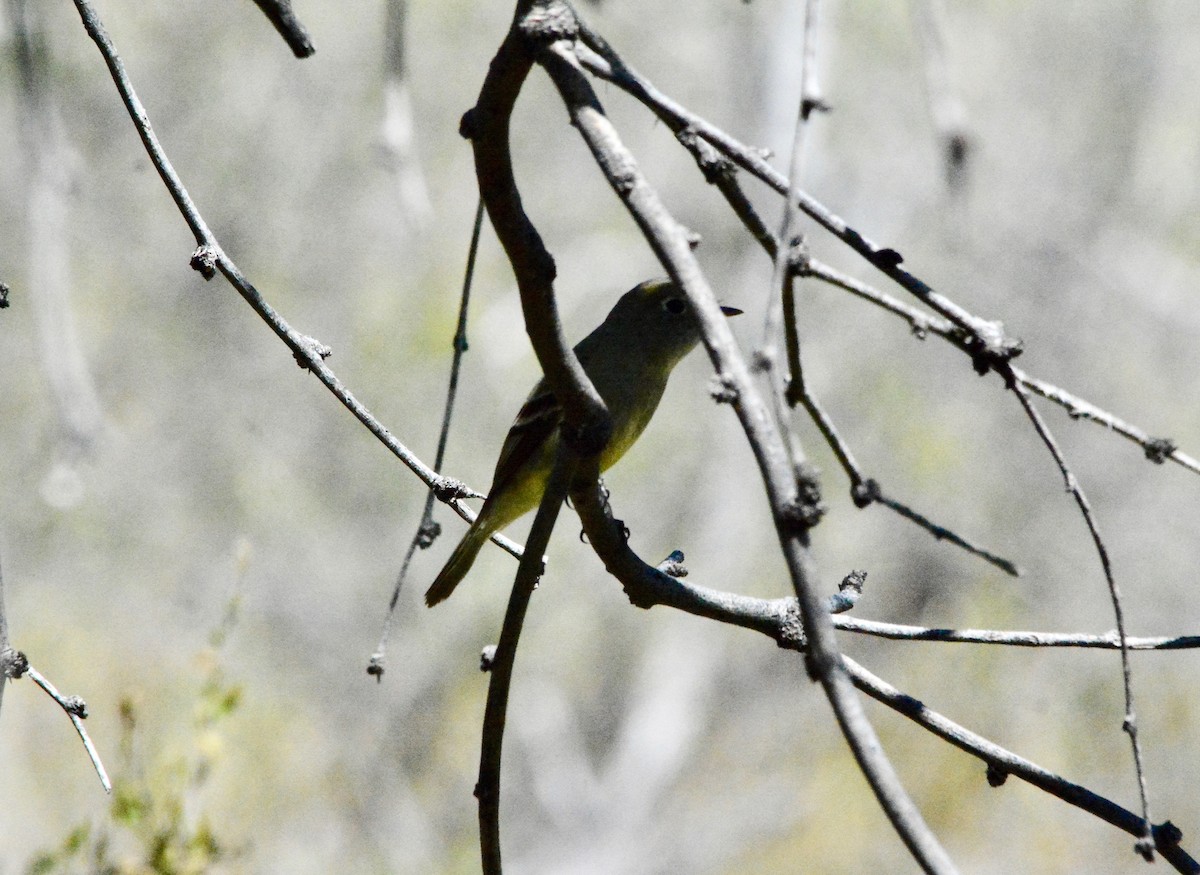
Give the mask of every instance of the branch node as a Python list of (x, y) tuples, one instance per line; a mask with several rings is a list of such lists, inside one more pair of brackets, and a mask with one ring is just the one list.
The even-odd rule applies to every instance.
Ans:
[(562, 40), (574, 40), (578, 38), (580, 29), (579, 23), (573, 11), (567, 4), (555, 2), (533, 9), (523, 17), (518, 27), (522, 35), (535, 44), (547, 44)]
[(333, 354), (332, 349), (311, 336), (301, 335), (301, 342), (308, 354), (307, 358), (298, 351), (293, 351), (293, 356), (300, 369), (311, 370), (311, 363), (314, 358), (323, 361)]
[(687, 125), (676, 132), (676, 139), (683, 147), (693, 154), (699, 168), (708, 184), (718, 185), (736, 176), (736, 165), (701, 138), (695, 127), (691, 125)]
[(875, 265), (884, 269), (891, 269), (899, 266), (904, 260), (903, 256), (896, 250), (891, 248), (882, 248), (874, 250), (871, 254), (871, 260)]
[(1147, 862), (1150, 863), (1154, 862), (1154, 855), (1155, 851), (1153, 838), (1147, 836), (1139, 839), (1135, 844), (1134, 848), (1135, 852)]
[(82, 719), (87, 719), (88, 715), (87, 705), (84, 699), (76, 694), (63, 698), (62, 706), (66, 712)]
[(1153, 828), (1152, 832), (1156, 846), (1161, 849), (1173, 848), (1178, 846), (1182, 840), (1183, 836), (1182, 830), (1169, 820)]
[(210, 280), (216, 275), (216, 265), (218, 257), (218, 250), (210, 244), (202, 244), (193, 253), (189, 263), (192, 268), (201, 274), (205, 280)]
[(739, 398), (739, 393), (735, 382), (730, 375), (715, 375), (711, 383), (709, 390), (710, 395), (717, 404), (735, 404)]
[[(490, 644), (482, 648), (480, 655), (480, 671), (484, 673), (490, 672), (494, 663), (497, 649), (497, 645)], [(478, 784), (475, 793), (478, 799)]]
[(29, 663), (25, 653), (6, 646), (0, 653), (0, 667), (3, 671), (3, 676), (10, 680), (17, 680), (24, 676), (29, 668)]
[(787, 269), (793, 276), (802, 278), (812, 275), (810, 255), (804, 235), (796, 235), (789, 243), (787, 255)]
[(778, 646), (783, 649), (803, 652), (807, 651), (807, 642), (804, 634), (801, 616), (798, 603), (794, 598), (788, 600), (784, 613), (774, 637)]
[(832, 106), (820, 96), (806, 96), (801, 103), (801, 110), (802, 118), (807, 120), (814, 111), (827, 113), (832, 111)]
[(385, 668), (383, 662), (383, 653), (378, 651), (370, 657), (366, 670), (367, 675), (374, 676), (378, 684), (382, 682), (382, 677), (385, 672)]
[(473, 141), (478, 134), (479, 127), (476, 115), (476, 108), (472, 107), (463, 113), (459, 125), (458, 132), (461, 137), (469, 141)]
[(867, 575), (866, 571), (853, 570), (839, 583), (839, 592), (830, 597), (829, 613), (833, 614), (846, 612), (853, 608), (863, 592)]
[(994, 763), (987, 764), (986, 777), (989, 786), (996, 788), (1000, 787), (1005, 784), (1009, 775), (1008, 771)]
[(1023, 341), (1003, 337), (1003, 328), (997, 323), (993, 326), (996, 330), (996, 337), (987, 338), (977, 333), (969, 336), (963, 341), (963, 348), (970, 355), (973, 368), (978, 375), (983, 376), (994, 370), (1004, 378), (1007, 388), (1012, 388), (1015, 377), (1006, 365), (1023, 352)]
[(1152, 462), (1160, 465), (1164, 463), (1178, 448), (1177, 444), (1172, 440), (1168, 438), (1153, 438), (1144, 443), (1144, 450), (1146, 458)]
[(423, 550), (431, 546), (440, 535), (442, 531), (441, 525), (434, 520), (428, 519), (422, 523), (418, 529), (417, 536), (417, 546)]
[(881, 489), (877, 481), (873, 477), (857, 483), (852, 486), (851, 495), (853, 502), (857, 508), (863, 509), (878, 501), (881, 495)]
[(814, 465), (803, 463), (796, 468), (797, 494), (783, 506), (780, 516), (780, 522), (786, 530), (807, 531), (817, 525), (825, 513), (827, 508), (821, 498), (818, 471)]
[(4, 283), (0, 281), (0, 309), (7, 308), (10, 304), (8, 298), (10, 288)]
[(454, 478), (446, 476), (440, 476), (430, 487), (438, 500), (446, 503), (465, 498), (480, 497), (463, 482)]
[(674, 550), (657, 566), (658, 570), (673, 578), (682, 578), (687, 576), (689, 572), (685, 565), (683, 564), (685, 557), (683, 552), (679, 550)]

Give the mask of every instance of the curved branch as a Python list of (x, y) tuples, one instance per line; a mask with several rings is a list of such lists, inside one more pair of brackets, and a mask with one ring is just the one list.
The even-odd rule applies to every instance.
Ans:
[[(146, 111), (135, 91), (120, 57), (88, 0), (74, 0), (84, 27), (97, 46), (152, 162), (196, 239), (197, 247), (190, 264), (208, 280), (219, 270), (248, 304), (289, 348), (300, 366), (313, 373), (366, 428), (464, 520), (472, 522), (477, 514), (461, 500), (481, 495), (459, 481), (441, 475), (427, 466), (387, 429), (350, 391), (323, 362), (332, 352), (314, 339), (295, 330), (262, 296), (224, 251), (196, 207), (154, 133)], [(521, 557), (521, 546), (497, 533), (491, 540), (515, 557)]]
[(1013, 378), (1009, 383), (1034, 428), (1053, 458), (1061, 473), (1067, 490), (1072, 496), (1086, 524), (1102, 567), (1114, 614), (1117, 634), (1119, 638), (1125, 711), (1122, 729), (1129, 736), (1143, 815), (1143, 831), (1137, 850), (1150, 862), (1153, 858), (1152, 822), (1149, 805), (1147, 785), (1135, 711), (1131, 661), (1129, 655), (1122, 594), (1114, 573), (1108, 551), (1089, 501), (1047, 425), (1035, 407), (1026, 389)]
[(611, 424), (606, 406), (584, 372), (562, 330), (554, 295), (555, 264), (535, 226), (525, 212), (514, 176), (509, 143), (511, 112), (533, 62), (531, 35), (555, 31), (562, 26), (560, 10), (543, 8), (539, 2), (522, 2), (505, 39), (491, 62), (476, 105), (464, 115), (459, 131), (472, 142), (479, 189), (493, 227), (511, 263), (519, 289), (526, 328), (546, 381), (563, 407), (563, 438), (582, 459), (599, 454), (611, 434)]

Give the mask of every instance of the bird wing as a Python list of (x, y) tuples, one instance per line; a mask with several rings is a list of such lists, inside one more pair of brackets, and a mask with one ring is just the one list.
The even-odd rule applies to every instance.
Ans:
[(538, 383), (520, 410), (506, 437), (497, 461), (490, 494), (498, 494), (513, 480), (515, 475), (530, 465), (535, 454), (541, 452), (561, 422), (562, 410), (556, 397), (543, 380)]

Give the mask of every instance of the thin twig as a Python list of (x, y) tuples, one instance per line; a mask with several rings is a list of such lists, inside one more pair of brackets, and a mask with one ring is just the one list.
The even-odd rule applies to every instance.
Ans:
[(83, 699), (77, 696), (63, 697), (51, 682), (29, 665), (26, 670), (29, 678), (49, 695), (67, 714), (76, 730), (94, 767), (106, 793), (112, 793), (112, 784), (100, 758), (82, 722), (87, 716), (87, 706)]
[[(469, 301), (484, 214), (483, 202), (481, 197), (477, 203), (461, 293), (457, 325), (452, 342), (453, 352), (442, 422), (433, 468), (440, 472), (443, 466), (463, 356), (468, 348), (466, 333)], [(427, 493), (421, 520), (408, 547), (396, 580), (379, 642), (369, 661), (367, 672), (380, 681), (384, 672), (387, 642), (394, 624), (395, 610), (412, 559), (418, 547), (425, 550), (432, 545), (441, 532), (441, 526), (433, 518), (434, 492)]]
[[(876, 503), (892, 510), (932, 534), (981, 558), (1012, 576), (1020, 576), (1021, 570), (1014, 562), (973, 543), (950, 529), (938, 524), (896, 499), (883, 493), (877, 481), (867, 476), (858, 465), (849, 446), (841, 437), (832, 419), (807, 387), (799, 354), (799, 338), (786, 337), (786, 345), (792, 377), (787, 388), (790, 402), (794, 397), (803, 404), (850, 480), (852, 499), (860, 509)], [(747, 229), (773, 259), (777, 250), (776, 236), (768, 230), (737, 181), (737, 169), (706, 141), (685, 130), (678, 133), (678, 139), (691, 153), (708, 181), (716, 186)], [(961, 337), (962, 331), (940, 317), (924, 314), (916, 308), (835, 271), (804, 253), (801, 271), (838, 286), (845, 282), (850, 290), (906, 319), (921, 336), (935, 328), (948, 338)], [(783, 296), (785, 333), (796, 332), (793, 288), (785, 283)], [(774, 381), (775, 371), (773, 360), (761, 354), (755, 362)], [(796, 443), (791, 449), (793, 459), (803, 457)], [(778, 422), (787, 422), (779, 409), (774, 411)], [(772, 391), (770, 398), (775, 402), (781, 393)], [(785, 439), (794, 441), (794, 435), (787, 429)]]
[[(123, 64), (89, 0), (74, 0), (85, 28), (99, 49), (150, 158), (194, 236), (198, 247), (192, 258), (191, 265), (209, 280), (218, 269), (244, 299), (290, 349), (301, 367), (313, 373), (366, 428), (464, 520), (472, 522), (477, 514), (461, 499), (482, 496), (456, 479), (442, 476), (427, 466), (389, 431), (350, 391), (323, 361), (332, 352), (317, 341), (296, 331), (268, 303), (224, 251), (195, 206), (155, 135), (146, 112), (134, 89)], [(497, 533), (491, 540), (516, 558), (521, 556), (521, 546)]]
[(1170, 460), (1196, 473), (1200, 473), (1200, 462), (1177, 449), (1170, 439), (1153, 437), (1141, 429), (1122, 420), (1114, 415), (1067, 391), (1038, 379), (1032, 378), (1014, 366), (1010, 370), (1019, 383), (1033, 392), (1065, 408), (1072, 419), (1082, 419), (1095, 422), (1141, 446), (1146, 456), (1150, 461), (1160, 464), (1164, 461)]
[[(814, 508), (819, 507), (819, 486), (815, 470), (807, 465), (798, 437), (794, 432), (791, 419), (783, 405), (783, 398), (800, 367), (799, 341), (796, 324), (794, 289), (795, 280), (794, 259), (803, 246), (803, 238), (798, 232), (799, 214), (795, 197), (787, 197), (784, 202), (773, 260), (773, 269), (764, 312), (763, 342), (755, 358), (757, 366), (766, 372), (770, 404), (794, 471), (809, 482)], [(791, 187), (797, 191), (802, 177), (811, 113), (824, 107), (816, 77), (816, 44), (819, 0), (805, 0), (800, 81), (800, 96), (790, 161)], [(782, 320), (788, 369), (786, 377), (780, 380), (776, 363), (776, 345)]]
[(1009, 382), (1031, 422), (1054, 459), (1062, 475), (1067, 490), (1071, 494), (1085, 521), (1102, 566), (1115, 617), (1116, 628), (1121, 644), (1121, 659), (1125, 709), (1123, 728), (1130, 739), (1144, 822), (1143, 841), (1139, 843), (1138, 850), (1149, 862), (1153, 856), (1152, 822), (1150, 813), (1145, 773), (1134, 707), (1132, 672), (1121, 593), (1113, 572), (1108, 552), (1089, 502), (1047, 425), (1034, 406), (1025, 387), (1014, 379)]
[[(845, 657), (846, 669), (857, 688), (948, 742), (988, 764), (987, 780), (994, 786), (1000, 786), (1008, 776), (1012, 775), (1139, 838), (1139, 843), (1146, 840), (1146, 822), (1143, 818), (1082, 786), (1069, 781), (999, 746), (928, 708), (920, 701), (905, 694), (868, 671), (849, 657)], [(1200, 864), (1178, 846), (1183, 834), (1170, 821), (1151, 827), (1148, 841), (1179, 873), (1200, 874)]]
[[(894, 640), (997, 645), (1022, 647), (1073, 648), (1118, 650), (1122, 647), (1121, 637), (1115, 630), (1103, 634), (1057, 633), (1030, 631), (934, 628), (889, 623), (839, 615), (832, 620), (836, 629)], [(1200, 635), (1151, 637), (1127, 637), (1124, 644), (1129, 650), (1158, 651), (1200, 649)]]
[[(1030, 376), (1018, 367), (1010, 363), (1008, 368), (1016, 382), (1038, 395), (1064, 408), (1071, 418), (1094, 422), (1139, 445), (1148, 459), (1158, 464), (1169, 460), (1195, 473), (1200, 473), (1200, 461), (1180, 451), (1171, 439), (1152, 436), (1140, 428), (1057, 386)], [(809, 274), (884, 309), (908, 322), (914, 334), (921, 340), (929, 334), (935, 334), (969, 353), (963, 333), (948, 320), (924, 312), (832, 267), (810, 258), (805, 266)]]
[(25, 655), (10, 646), (4, 594), (3, 571), (0, 567), (0, 704), (2, 704), (4, 691), (8, 682), (27, 675), (57, 703), (69, 717), (81, 740), (106, 793), (111, 794), (112, 785), (101, 759), (82, 722), (87, 716), (87, 706), (83, 699), (77, 696), (63, 697), (50, 681), (30, 666)]
[[(641, 102), (674, 131), (689, 129), (705, 139), (739, 166), (764, 182), (781, 195), (788, 196), (790, 182), (766, 161), (761, 152), (745, 145), (659, 91), (650, 82), (630, 68), (598, 34), (583, 25), (579, 34), (585, 45), (600, 57), (587, 53), (580, 54), (580, 60), (590, 71), (623, 89)], [(879, 246), (868, 239), (823, 205), (804, 192), (797, 192), (798, 207), (824, 228), (866, 259), (874, 266), (923, 302), (970, 334), (978, 346), (980, 355), (998, 363), (1008, 361), (1020, 352), (1020, 342), (1005, 337), (1002, 324), (975, 316), (899, 266), (904, 259), (896, 250)]]
[(490, 679), (483, 723), (479, 776), (475, 791), (478, 801), (482, 865), (484, 875), (498, 875), (502, 872), (499, 817), (500, 783), (504, 730), (516, 652), (529, 602), (543, 571), (541, 560), (567, 494), (577, 461), (565, 442), (562, 442), (526, 543), (526, 552), (519, 565), (497, 645), (489, 663)]
[[(786, 181), (756, 152), (659, 92), (652, 84), (628, 67), (604, 40), (585, 26), (580, 35), (589, 50), (578, 50), (580, 60), (590, 72), (617, 85), (645, 105), (684, 142), (700, 139), (783, 194), (787, 189)], [(1004, 339), (1001, 325), (970, 314), (955, 304), (952, 310), (965, 315), (961, 320), (938, 308), (942, 316), (929, 315), (866, 284), (810, 259), (812, 274), (859, 296), (907, 320), (918, 338), (934, 332), (967, 350), (966, 341), (973, 334), (991, 339), (984, 349), (996, 358), (1010, 358), (1016, 352), (1017, 342)], [(1141, 445), (1148, 458), (1157, 463), (1169, 460), (1200, 474), (1200, 461), (1179, 451), (1170, 439), (1150, 437), (1146, 432), (1062, 389), (1029, 377), (1010, 363), (1010, 369), (1021, 384), (1066, 408), (1073, 417), (1092, 420)], [(895, 251), (863, 248), (864, 239), (847, 226), (845, 222), (805, 195), (799, 205), (824, 227), (846, 241), (878, 267), (882, 254), (894, 259)], [(774, 258), (774, 242), (765, 242), (768, 233), (741, 192), (735, 211)], [(893, 276), (893, 271), (883, 271), (928, 304), (933, 303), (920, 290), (926, 285), (902, 271), (903, 277)], [(720, 167), (716, 158), (706, 157), (707, 167)], [(722, 169), (711, 173), (729, 177), (729, 171)], [(756, 222), (746, 221), (752, 215)]]
[(763, 476), (783, 553), (801, 606), (801, 620), (810, 645), (807, 664), (814, 678), (820, 681), (843, 733), (885, 813), (917, 862), (928, 872), (954, 872), (955, 868), (903, 788), (847, 680), (824, 602), (817, 592), (804, 505), (786, 461), (786, 450), (757, 392), (714, 296), (692, 253), (687, 231), (672, 218), (644, 177), (604, 113), (573, 52), (573, 42), (561, 39), (570, 11), (568, 6), (555, 3), (552, 8), (568, 12), (544, 38), (553, 41), (537, 56), (558, 89), (576, 126), (611, 186), (624, 203), (673, 281), (686, 293), (695, 312), (705, 346), (738, 415)]

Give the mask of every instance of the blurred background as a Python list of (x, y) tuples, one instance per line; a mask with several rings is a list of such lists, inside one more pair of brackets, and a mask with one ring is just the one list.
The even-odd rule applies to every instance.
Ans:
[[(40, 854), (64, 871), (91, 871), (65, 844), (71, 836), (132, 867), (163, 834), (200, 872), (478, 872), (475, 779), (486, 682), (477, 655), (497, 635), (515, 562), (490, 549), (452, 600), (429, 612), (420, 599), (465, 524), (439, 507), (444, 537), (414, 559), (380, 684), (366, 674), (401, 558), (421, 515), (424, 488), (307, 373), (221, 278), (207, 284), (187, 265), (194, 243), (148, 160), (72, 4), (8, 3), (0, 41), (0, 279), (12, 289), (0, 326), (0, 549), (12, 642), (63, 690), (87, 698), (90, 731), (124, 795), (115, 820), (65, 716), (28, 682), (8, 687), (0, 726), (0, 874), (21, 873)], [(819, 78), (833, 113), (815, 117), (804, 187), (868, 237), (902, 251), (913, 273), (1026, 342), (1020, 365), (1195, 453), (1200, 452), (1200, 53), (1200, 8), (1189, 2), (1042, 3), (946, 0), (941, 47), (952, 112), (931, 111), (930, 39), (906, 3), (823, 3)], [(469, 145), (456, 134), (511, 16), (511, 4), (450, 1), (407, 10), (403, 83), (398, 80), (387, 4), (297, 4), (318, 53), (298, 62), (252, 3), (105, 1), (99, 10), (176, 168), (228, 254), (295, 327), (334, 348), (329, 364), (399, 439), (432, 464), (476, 194)], [(527, 623), (509, 712), (502, 808), (506, 861), (514, 873), (916, 872), (868, 790), (800, 660), (760, 636), (664, 610), (633, 610), (565, 513)], [(1087, 530), (1014, 398), (936, 337), (920, 343), (901, 321), (831, 288), (805, 283), (799, 304), (807, 375), (866, 469), (892, 496), (1020, 564), (1015, 580), (878, 508), (855, 510), (839, 468), (807, 424), (800, 437), (821, 471), (829, 512), (814, 537), (827, 591), (853, 568), (870, 574), (857, 616), (934, 626), (1103, 632), (1113, 613)], [(1005, 747), (1136, 809), (1117, 654), (898, 643), (841, 635), (842, 648), (909, 694)], [(699, 353), (681, 365), (648, 434), (607, 479), (636, 549), (653, 562), (680, 548), (697, 583), (770, 598), (789, 592), (755, 466), (731, 411), (709, 400), (710, 365)], [(624, 56), (668, 94), (786, 165), (799, 90), (800, 2), (607, 3), (581, 10)], [(872, 703), (866, 707), (914, 798), (964, 872), (1141, 872), (1130, 837), (1015, 780), (991, 790), (981, 764)], [(1152, 466), (1135, 445), (1041, 403), (1106, 533), (1132, 634), (1196, 634), (1200, 479), (1176, 465)], [(527, 208), (557, 259), (563, 316), (574, 338), (593, 327), (625, 288), (662, 271), (590, 160), (547, 81), (534, 71), (513, 124), (517, 173)], [(486, 490), (499, 443), (537, 373), (504, 254), (485, 227), (447, 472)], [(721, 299), (748, 311), (734, 326), (747, 352), (758, 344), (771, 267), (664, 127), (610, 86), (599, 96), (676, 217), (704, 237), (697, 253)], [(1200, 849), (1198, 653), (1135, 654), (1137, 702), (1154, 818), (1178, 824), (1193, 855)], [(826, 235), (805, 225), (814, 255), (881, 286), (887, 281)], [(947, 117), (969, 136), (966, 167), (952, 184), (944, 157)], [(745, 182), (772, 226), (780, 202)]]

